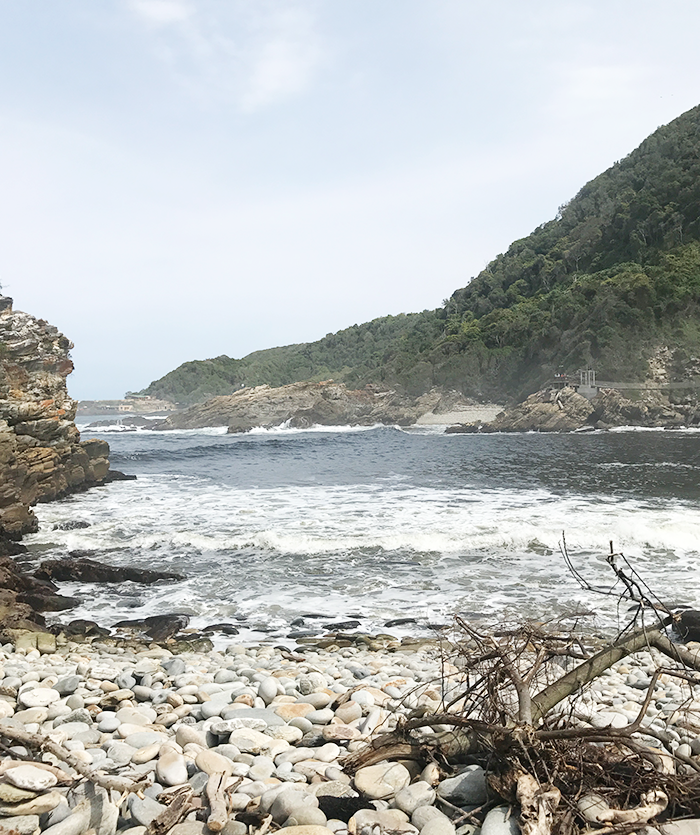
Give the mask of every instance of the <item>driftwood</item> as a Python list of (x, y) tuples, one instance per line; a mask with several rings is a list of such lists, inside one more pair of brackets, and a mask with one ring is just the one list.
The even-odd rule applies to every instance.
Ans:
[(226, 775), (223, 773), (215, 772), (209, 776), (206, 788), (206, 792), (210, 807), (210, 814), (207, 820), (207, 825), (209, 829), (215, 832), (221, 831), (227, 823), (228, 817), (228, 811), (225, 790)]
[(542, 786), (531, 774), (523, 773), (517, 776), (516, 796), (521, 808), (519, 823), (522, 835), (547, 835), (551, 832), (554, 813), (561, 799), (561, 792), (555, 787), (550, 785)]
[(150, 823), (147, 830), (147, 835), (165, 835), (170, 829), (183, 820), (189, 813), (200, 806), (198, 799), (194, 797), (191, 786), (180, 787), (174, 792), (159, 794), (159, 800), (169, 802), (168, 807)]
[(0, 735), (13, 740), (36, 750), (45, 750), (67, 764), (80, 774), (91, 782), (108, 790), (115, 790), (122, 793), (127, 792), (139, 792), (149, 785), (151, 779), (146, 776), (143, 780), (135, 781), (121, 777), (108, 775), (89, 766), (72, 753), (46, 736), (27, 732), (16, 728), (4, 722), (0, 722)]

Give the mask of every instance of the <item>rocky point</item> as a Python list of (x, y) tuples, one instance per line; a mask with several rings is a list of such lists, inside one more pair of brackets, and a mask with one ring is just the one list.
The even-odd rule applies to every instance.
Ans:
[(69, 353), (73, 345), (55, 326), (23, 312), (13, 310), (12, 299), (0, 295), (0, 622), (3, 628), (25, 626), (43, 621), (35, 612), (64, 607), (55, 605), (55, 587), (24, 576), (12, 558), (23, 550), (13, 541), (37, 529), (37, 520), (31, 508), (35, 503), (49, 501), (103, 482), (109, 474), (109, 444), (100, 440), (82, 440), (74, 422), (77, 404), (67, 393), (66, 379), (74, 367)]

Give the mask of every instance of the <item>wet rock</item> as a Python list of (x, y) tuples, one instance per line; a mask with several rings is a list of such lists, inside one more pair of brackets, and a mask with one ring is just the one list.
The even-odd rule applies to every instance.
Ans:
[(35, 574), (35, 578), (45, 580), (99, 583), (121, 583), (127, 581), (149, 584), (162, 580), (181, 580), (185, 577), (177, 572), (158, 571), (133, 567), (122, 567), (109, 565), (87, 558), (78, 558), (68, 557), (61, 559), (44, 561)]
[[(147, 635), (157, 642), (163, 642), (188, 626), (189, 622), (189, 616), (182, 614), (171, 614), (169, 615), (164, 615), (149, 617), (144, 620)], [(172, 579), (183, 579), (179, 574)]]

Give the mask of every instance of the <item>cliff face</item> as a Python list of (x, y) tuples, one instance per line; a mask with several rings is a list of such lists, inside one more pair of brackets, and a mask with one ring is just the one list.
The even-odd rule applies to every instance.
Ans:
[(77, 403), (67, 394), (66, 377), (74, 369), (69, 354), (73, 344), (52, 325), (20, 311), (13, 311), (11, 298), (0, 295), (0, 535), (15, 538), (37, 529), (37, 521), (30, 507), (38, 502), (48, 501), (104, 481), (109, 469), (109, 444), (99, 440), (82, 441), (74, 422)]

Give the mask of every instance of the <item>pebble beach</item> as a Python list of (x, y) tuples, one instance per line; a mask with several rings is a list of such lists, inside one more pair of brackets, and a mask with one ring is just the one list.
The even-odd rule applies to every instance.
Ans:
[[(489, 800), (484, 770), (477, 764), (458, 766), (449, 774), (433, 763), (421, 768), (411, 761), (382, 762), (345, 774), (343, 757), (364, 748), (373, 734), (394, 729), (400, 718), (419, 708), (436, 713), (461, 685), (462, 675), (434, 642), (408, 648), (358, 645), (296, 648), (229, 644), (225, 649), (174, 654), (162, 645), (137, 648), (61, 641), (48, 652), (7, 643), (0, 648), (0, 728), (44, 735), (74, 755), (83, 766), (146, 784), (144, 791), (122, 793), (95, 787), (49, 752), (42, 755), (42, 763), (26, 763), (30, 750), (6, 738), (0, 763), (0, 832), (112, 835), (116, 832), (144, 835), (165, 810), (170, 796), (184, 786), (203, 802), (170, 830), (177, 835), (208, 834), (206, 789), (212, 774), (223, 774), (228, 816), (223, 829), (229, 835), (248, 835), (250, 814), (269, 820), (267, 827), (290, 829), (288, 835), (364, 835), (387, 831), (419, 835), (471, 835), (476, 829), (467, 814)], [(624, 659), (591, 684), (576, 702), (577, 722), (595, 727), (623, 727), (635, 720), (655, 668), (669, 660), (651, 650)], [(700, 754), (700, 690), (665, 674), (659, 680), (644, 723), (667, 735), (670, 748), (690, 758)], [(501, 805), (490, 811), (481, 829), (482, 835), (514, 835), (518, 818)], [(648, 745), (660, 746), (658, 739), (642, 735)]]

